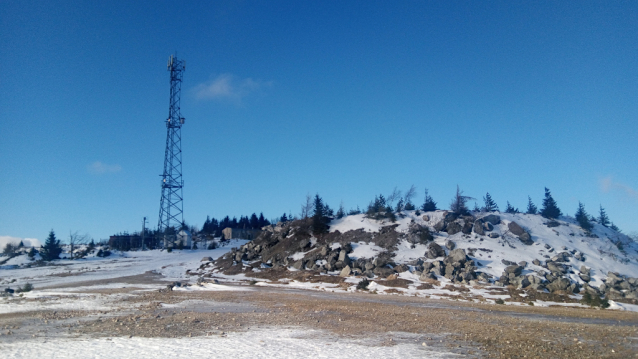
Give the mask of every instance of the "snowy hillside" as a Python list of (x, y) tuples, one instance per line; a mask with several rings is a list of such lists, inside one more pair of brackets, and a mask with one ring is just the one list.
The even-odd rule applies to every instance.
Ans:
[[(356, 283), (365, 278), (376, 288), (401, 283), (394, 291), (409, 294), (432, 294), (431, 282), (442, 288), (449, 284), (476, 287), (493, 288), (504, 287), (565, 296), (575, 299), (586, 293), (628, 303), (638, 304), (638, 280), (634, 277), (638, 271), (638, 245), (627, 236), (597, 224), (588, 232), (584, 231), (572, 217), (562, 217), (558, 220), (549, 220), (538, 215), (491, 212), (460, 216), (447, 211), (421, 212), (404, 210), (395, 221), (372, 219), (363, 214), (353, 215), (331, 221), (328, 233), (314, 237), (310, 220), (280, 223), (276, 226), (265, 227), (265, 232), (258, 238), (207, 265), (202, 266), (200, 273), (229, 278), (235, 276), (274, 279), (284, 277), (291, 279), (299, 278), (301, 272), (319, 276), (341, 276), (349, 283)], [(318, 277), (309, 281), (313, 282), (329, 281)]]

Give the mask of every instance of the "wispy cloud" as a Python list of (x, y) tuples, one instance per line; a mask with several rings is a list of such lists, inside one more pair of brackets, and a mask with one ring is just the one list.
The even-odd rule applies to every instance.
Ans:
[(93, 174), (97, 174), (114, 173), (119, 172), (123, 169), (122, 168), (121, 166), (117, 164), (113, 164), (113, 165), (103, 163), (99, 161), (97, 161), (90, 164), (87, 167), (88, 172)]
[(622, 193), (628, 197), (638, 201), (638, 191), (626, 184), (614, 181), (613, 176), (607, 176), (600, 181), (600, 186), (602, 191), (606, 193), (613, 191), (618, 191)]
[(195, 95), (196, 98), (202, 100), (226, 100), (239, 101), (243, 98), (256, 91), (272, 86), (272, 81), (267, 82), (258, 80), (254, 80), (251, 78), (239, 79), (231, 74), (221, 74), (211, 81), (197, 85), (194, 89)]
[(24, 238), (8, 236), (0, 236), (0, 248), (5, 248), (6, 244), (10, 243), (14, 245), (17, 245), (22, 241), (25, 246), (30, 247), (30, 246), (39, 247), (41, 244), (39, 240), (34, 238)]

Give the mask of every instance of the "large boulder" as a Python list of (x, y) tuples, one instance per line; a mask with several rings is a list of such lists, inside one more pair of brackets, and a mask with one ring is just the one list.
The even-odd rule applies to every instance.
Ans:
[(296, 270), (301, 270), (305, 269), (305, 267), (306, 261), (302, 259), (297, 261), (293, 264), (293, 268), (298, 269)]
[(518, 237), (521, 242), (526, 245), (531, 245), (534, 243), (529, 233), (526, 232), (524, 233)]
[(489, 223), (493, 225), (497, 225), (500, 224), (501, 221), (500, 216), (494, 214), (490, 214), (482, 218), (482, 221), (486, 223)]
[(508, 224), (508, 228), (510, 232), (517, 236), (519, 236), (523, 234), (524, 233), (526, 233), (524, 229), (519, 225), (515, 222), (513, 221)]
[(510, 265), (505, 268), (504, 272), (508, 274), (508, 275), (511, 273), (515, 275), (516, 276), (520, 276), (522, 272), (523, 268), (523, 267), (516, 265)]
[(463, 227), (457, 222), (450, 222), (452, 223), (448, 223), (446, 232), (447, 230), (448, 235), (453, 235), (462, 231)]
[(458, 248), (451, 251), (446, 259), (447, 264), (448, 263), (465, 263), (467, 259), (467, 256), (464, 250), (460, 248)]
[(570, 283), (569, 279), (565, 278), (558, 278), (546, 286), (546, 287), (550, 292), (563, 291), (567, 290), (571, 283)]
[(425, 254), (426, 257), (430, 259), (434, 259), (440, 257), (445, 256), (445, 252), (441, 246), (434, 242), (431, 242), (428, 247), (428, 251)]
[(485, 233), (483, 226), (483, 222), (479, 221), (481, 220), (476, 220), (474, 223), (473, 227), (473, 231), (477, 234), (482, 235), (486, 234)]
[(440, 232), (445, 230), (446, 228), (446, 222), (444, 220), (440, 220), (442, 221), (437, 222), (434, 226), (435, 231)]
[(342, 270), (339, 275), (342, 277), (348, 277), (351, 273), (351, 268), (349, 266), (345, 266)]
[(455, 247), (455, 243), (452, 241), (447, 241), (445, 244), (446, 248), (449, 250), (453, 250)]
[(346, 265), (350, 265), (351, 264), (351, 260), (347, 254), (347, 251), (344, 249), (342, 249), (339, 255), (338, 260), (338, 261), (342, 262)]

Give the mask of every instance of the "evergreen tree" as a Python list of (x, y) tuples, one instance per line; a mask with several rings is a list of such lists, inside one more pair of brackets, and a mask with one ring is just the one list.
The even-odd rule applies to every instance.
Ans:
[(18, 248), (23, 248), (24, 246), (24, 244), (22, 240), (21, 240), (18, 245)]
[(528, 199), (527, 214), (537, 214), (538, 212), (538, 210), (534, 203), (532, 201), (530, 196), (528, 196)]
[(592, 227), (592, 226), (589, 220), (589, 216), (585, 210), (584, 206), (580, 201), (579, 204), (578, 209), (575, 215), (575, 217), (580, 226), (586, 231), (590, 231)]
[(481, 210), (478, 206), (476, 202), (474, 202), (474, 205), (473, 212), (476, 212), (477, 213), (481, 211)]
[(429, 196), (428, 190), (426, 187), (425, 192), (425, 197), (424, 202), (421, 208), (424, 212), (436, 211), (437, 209), (437, 203), (433, 200), (431, 196)]
[(348, 215), (354, 215), (361, 214), (361, 210), (360, 209), (358, 205), (356, 209), (353, 209), (349, 210)]
[(342, 218), (346, 215), (345, 210), (343, 205), (343, 201), (342, 203), (341, 201), (340, 206), (336, 214), (336, 218), (338, 219)]
[(518, 208), (514, 208), (509, 202), (508, 200), (507, 202), (506, 213), (515, 214), (520, 212)]
[(600, 210), (598, 219), (598, 223), (599, 223), (605, 227), (608, 227), (610, 223), (609, 219), (602, 205), (600, 205)]
[(46, 238), (45, 244), (41, 247), (40, 252), (42, 259), (46, 261), (51, 261), (55, 259), (59, 259), (59, 256), (62, 251), (62, 249), (60, 245), (60, 241), (56, 239), (55, 235), (53, 230), (51, 230), (47, 239)]
[(314, 200), (314, 213), (312, 218), (313, 228), (313, 233), (316, 235), (327, 233), (328, 229), (326, 222), (326, 215), (325, 206), (321, 197), (317, 193)]
[(264, 217), (263, 212), (260, 212), (260, 214), (258, 220), (259, 226), (258, 228), (260, 229), (271, 224), (269, 220), (268, 220)]
[(413, 205), (409, 199), (408, 202), (405, 204), (404, 209), (407, 210), (415, 210), (415, 208), (414, 203)]
[(255, 213), (253, 213), (250, 218), (250, 227), (253, 229), (257, 229), (261, 228), (259, 219)]
[(498, 205), (493, 200), (488, 191), (484, 197), (483, 196), (484, 204), (484, 208), (483, 208), (486, 212), (490, 212), (499, 211)]
[(29, 259), (33, 260), (35, 258), (36, 252), (35, 248), (33, 247), (31, 247), (29, 251), (28, 250), (27, 254), (29, 258)]
[(451, 211), (459, 215), (465, 215), (469, 214), (469, 210), (467, 207), (467, 203), (469, 200), (473, 200), (475, 199), (469, 196), (464, 196), (462, 189), (461, 191), (458, 185), (457, 186), (456, 193), (451, 202), (450, 207)]
[(284, 212), (282, 216), (280, 218), (280, 222), (284, 223), (288, 221), (288, 218), (285, 212)]
[(399, 213), (403, 211), (404, 207), (404, 203), (403, 198), (400, 198), (397, 204), (396, 208), (396, 212)]
[(611, 229), (619, 233), (621, 233), (621, 231), (612, 221), (609, 227)]
[(545, 188), (545, 197), (543, 200), (543, 207), (540, 213), (543, 217), (550, 219), (556, 219), (562, 214), (560, 209), (557, 206), (557, 204), (551, 195), (549, 188)]

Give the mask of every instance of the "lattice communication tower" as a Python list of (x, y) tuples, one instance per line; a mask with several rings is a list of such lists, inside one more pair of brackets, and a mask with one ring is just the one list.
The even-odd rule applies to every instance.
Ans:
[(169, 114), (166, 122), (167, 132), (164, 165), (161, 184), (162, 192), (159, 215), (158, 228), (164, 235), (165, 243), (174, 241), (176, 232), (180, 229), (183, 222), (183, 193), (181, 135), (181, 128), (185, 121), (181, 115), (180, 108), (181, 86), (185, 64), (185, 60), (178, 60), (176, 56), (171, 55), (168, 61), (167, 67), (170, 72), (170, 95)]

